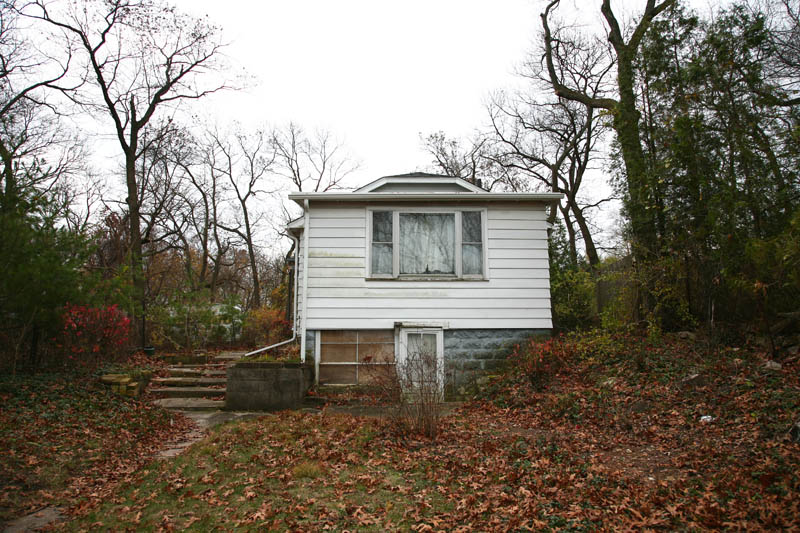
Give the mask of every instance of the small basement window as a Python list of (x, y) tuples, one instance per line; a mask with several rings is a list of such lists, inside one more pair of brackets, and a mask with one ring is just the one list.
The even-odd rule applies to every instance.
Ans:
[(455, 210), (436, 210), (414, 211), (373, 209), (368, 211), (370, 242), (368, 253), (370, 269), (369, 277), (395, 279), (449, 279), (471, 278), (485, 279), (485, 209)]

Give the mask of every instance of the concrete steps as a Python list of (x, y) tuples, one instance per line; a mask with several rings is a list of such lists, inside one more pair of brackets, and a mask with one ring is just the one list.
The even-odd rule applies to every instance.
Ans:
[(155, 395), (168, 398), (214, 398), (225, 395), (226, 388), (217, 388), (194, 386), (187, 387), (171, 386), (170, 387), (156, 388), (150, 389), (150, 392)]
[(192, 376), (185, 377), (154, 378), (151, 382), (154, 386), (161, 387), (185, 387), (200, 386), (225, 385), (227, 381), (226, 377), (214, 377)]
[(214, 400), (206, 398), (163, 398), (154, 400), (153, 403), (169, 410), (184, 411), (214, 411), (223, 409), (225, 405), (224, 400)]
[(182, 411), (210, 411), (222, 409), (225, 405), (224, 397), (226, 393), (227, 374), (226, 367), (244, 356), (245, 351), (229, 351), (216, 354), (205, 353), (177, 356), (169, 356), (165, 358), (171, 366), (168, 369), (169, 377), (156, 378), (151, 381), (149, 392), (157, 398), (152, 402), (167, 409)]
[(171, 376), (178, 377), (203, 377), (225, 376), (227, 372), (223, 365), (219, 365), (219, 368), (207, 368), (209, 365), (202, 366), (198, 365), (194, 367), (169, 367), (168, 370)]

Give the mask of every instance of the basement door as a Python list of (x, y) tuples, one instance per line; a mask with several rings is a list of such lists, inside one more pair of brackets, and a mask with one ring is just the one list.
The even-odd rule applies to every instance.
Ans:
[(438, 391), (439, 395), (444, 393), (443, 331), (439, 328), (402, 328), (399, 332), (399, 343), (397, 357), (397, 374), (403, 388), (423, 392)]

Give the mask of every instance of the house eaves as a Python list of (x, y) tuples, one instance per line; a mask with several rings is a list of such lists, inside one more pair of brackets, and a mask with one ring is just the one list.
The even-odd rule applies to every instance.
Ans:
[(302, 206), (305, 200), (317, 202), (416, 202), (423, 201), (446, 202), (535, 202), (554, 203), (565, 196), (561, 193), (476, 193), (472, 192), (458, 193), (405, 193), (401, 192), (385, 193), (298, 193), (290, 193), (288, 198)]

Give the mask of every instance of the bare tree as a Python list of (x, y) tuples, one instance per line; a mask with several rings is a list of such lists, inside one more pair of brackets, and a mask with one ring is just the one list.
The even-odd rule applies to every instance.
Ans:
[[(72, 132), (68, 133), (56, 115), (48, 97), (48, 92), (70, 92), (76, 88), (67, 85), (65, 79), (69, 71), (72, 53), (68, 39), (58, 40), (58, 35), (50, 35), (50, 41), (58, 41), (51, 47), (56, 51), (50, 55), (35, 47), (24, 30), (19, 27), (20, 16), (18, 0), (0, 1), (0, 164), (2, 162), (0, 196), (0, 209), (13, 206), (21, 189), (33, 187), (48, 190), (55, 186), (57, 179), (75, 170), (83, 156), (81, 143)], [(44, 163), (44, 155), (48, 156), (48, 163)]]
[(453, 138), (448, 138), (445, 133), (441, 132), (430, 134), (422, 139), (423, 147), (433, 158), (432, 169), (442, 172), (450, 176), (457, 176), (477, 185), (480, 179), (480, 186), (488, 190), (499, 190), (520, 191), (525, 189), (525, 183), (513, 169), (499, 163), (496, 152), (496, 146), (493, 139), (488, 135), (483, 133), (476, 133), (471, 139), (464, 141)]
[(197, 99), (224, 88), (223, 83), (199, 84), (202, 75), (217, 68), (222, 46), (217, 28), (202, 20), (183, 15), (156, 0), (97, 0), (78, 5), (73, 4), (62, 10), (53, 8), (46, 0), (34, 0), (27, 11), (30, 16), (62, 30), (73, 37), (85, 60), (86, 77), (93, 82), (96, 93), (76, 95), (75, 101), (110, 118), (125, 161), (125, 179), (130, 227), (132, 276), (138, 307), (135, 311), (138, 322), (141, 344), (148, 344), (145, 323), (146, 295), (143, 265), (141, 218), (136, 162), (142, 154), (141, 137), (143, 132), (160, 107), (189, 99)]
[(767, 90), (759, 85), (764, 80), (758, 80), (759, 84), (751, 88), (769, 104), (787, 107), (800, 105), (800, 3), (795, 0), (749, 0), (748, 4), (752, 12), (758, 16), (766, 15), (765, 22), (768, 26), (769, 38), (766, 45), (772, 49), (769, 54), (770, 59), (766, 64), (767, 71), (763, 77), (775, 85)]
[(303, 129), (293, 122), (284, 128), (274, 130), (271, 141), (275, 152), (275, 172), (290, 182), (292, 188), (298, 191), (313, 192), (321, 192), (341, 188), (341, 182), (351, 173), (357, 169), (359, 165), (343, 153), (343, 147), (329, 132), (319, 131), (312, 137), (308, 137)]
[(550, 18), (561, 0), (551, 0), (541, 17), (544, 33), (544, 55), (550, 82), (556, 96), (580, 103), (593, 109), (606, 109), (611, 116), (624, 164), (629, 196), (626, 205), (630, 219), (635, 254), (645, 259), (656, 251), (657, 245), (655, 232), (648, 209), (649, 191), (647, 176), (647, 165), (642, 146), (635, 90), (635, 60), (639, 46), (653, 19), (669, 7), (675, 4), (678, 0), (646, 0), (645, 9), (631, 32), (625, 34), (611, 6), (610, 0), (602, 0), (600, 10), (606, 23), (609, 41), (613, 49), (616, 66), (616, 96), (609, 94), (588, 94), (579, 87), (574, 86), (562, 75), (560, 66), (569, 59), (569, 37), (563, 29), (551, 31)]
[[(172, 147), (169, 157), (182, 169), (185, 186), (181, 189), (187, 209), (184, 215), (189, 226), (189, 233), (181, 238), (186, 250), (187, 271), (192, 271), (191, 282), (193, 288), (207, 287), (210, 291), (212, 301), (215, 301), (221, 269), (225, 266), (232, 266), (231, 262), (225, 259), (232, 246), (231, 237), (219, 227), (223, 217), (223, 201), (227, 190), (222, 175), (215, 170), (215, 146), (184, 132), (184, 141)], [(192, 269), (194, 262), (189, 256), (194, 245), (199, 249), (198, 271), (194, 273)]]
[(236, 221), (224, 223), (218, 219), (216, 225), (240, 238), (247, 250), (251, 272), (252, 290), (249, 307), (258, 309), (261, 305), (261, 290), (259, 277), (258, 258), (257, 230), (263, 219), (263, 211), (259, 210), (257, 204), (259, 197), (264, 198), (276, 191), (264, 189), (275, 159), (268, 134), (261, 130), (249, 135), (239, 130), (229, 136), (225, 136), (216, 131), (209, 132), (209, 137), (214, 148), (209, 154), (210, 169), (217, 179), (224, 179), (228, 181), (236, 214)]
[[(570, 253), (573, 263), (577, 263), (576, 241), (578, 232), (583, 241), (587, 258), (592, 268), (600, 262), (588, 218), (588, 211), (610, 198), (604, 198), (596, 202), (587, 202), (582, 199), (581, 187), (587, 172), (597, 157), (597, 144), (606, 129), (601, 114), (589, 105), (559, 97), (545, 96), (550, 85), (547, 72), (541, 61), (545, 51), (540, 49), (533, 53), (520, 71), (520, 76), (529, 81), (528, 87), (512, 95), (497, 92), (490, 105), (490, 115), (493, 133), (498, 145), (497, 152), (502, 164), (515, 169), (539, 182), (555, 192), (561, 192), (566, 196), (558, 206), (569, 237)], [(606, 91), (607, 81), (614, 62), (608, 61), (608, 49), (599, 40), (573, 35), (570, 39), (559, 41), (563, 54), (558, 64), (560, 77), (585, 94), (596, 97)], [(555, 221), (556, 211), (550, 212), (550, 222)]]

